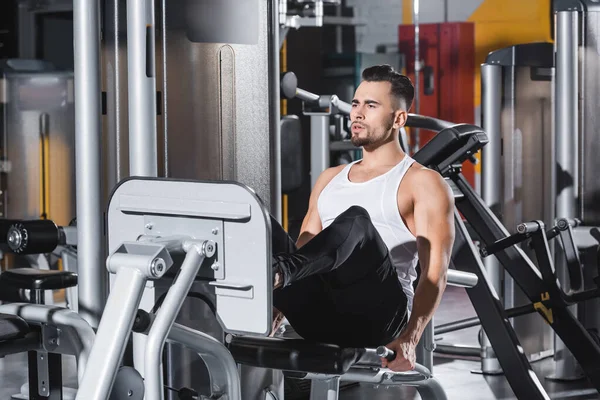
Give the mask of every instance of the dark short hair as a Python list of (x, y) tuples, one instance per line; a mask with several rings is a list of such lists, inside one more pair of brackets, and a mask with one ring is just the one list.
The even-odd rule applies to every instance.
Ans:
[(407, 112), (410, 108), (414, 99), (414, 86), (408, 77), (394, 70), (390, 65), (385, 64), (383, 65), (378, 65), (369, 67), (364, 70), (362, 74), (362, 80), (369, 82), (390, 82), (391, 86), (391, 93), (396, 97), (404, 101), (406, 106)]

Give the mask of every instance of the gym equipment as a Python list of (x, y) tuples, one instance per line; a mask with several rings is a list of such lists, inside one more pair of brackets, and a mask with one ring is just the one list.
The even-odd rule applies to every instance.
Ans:
[[(504, 227), (470, 186), (460, 172), (460, 166), (468, 153), (472, 154), (484, 146), (487, 140), (480, 135), (466, 135), (463, 127), (457, 126), (450, 130), (441, 131), (424, 147), (430, 147), (432, 156), (452, 146), (459, 149), (451, 158), (442, 163), (433, 158), (421, 161), (438, 171), (453, 182), (462, 195), (456, 198), (455, 220), (457, 229), (453, 258), (455, 266), (461, 270), (476, 273), (480, 281), (476, 286), (467, 290), (468, 294), (508, 381), (518, 398), (544, 399), (548, 398), (530, 367), (529, 362), (520, 348), (520, 344), (508, 319), (508, 314), (500, 302), (494, 289), (488, 280), (483, 266), (458, 212), (464, 216), (478, 236), (484, 248), (510, 236)], [(596, 388), (600, 390), (600, 372), (596, 366), (600, 351), (600, 347), (568, 309), (571, 304), (598, 296), (600, 292), (597, 288), (568, 295), (562, 291), (554, 271), (554, 264), (550, 255), (543, 222), (535, 221), (526, 224), (525, 234), (533, 226), (538, 226), (536, 235), (531, 237), (538, 264), (537, 268), (521, 249), (513, 245), (494, 253), (508, 273), (512, 276), (531, 302), (527, 307), (530, 312), (538, 312), (572, 352), (590, 381)], [(568, 266), (576, 265), (569, 262)]]
[[(1, 145), (0, 178), (0, 218), (20, 219), (49, 218), (66, 225), (75, 213), (74, 178), (74, 159), (73, 155), (74, 139), (73, 120), (74, 116), (73, 73), (66, 71), (58, 71), (53, 64), (45, 61), (24, 59), (6, 59), (0, 61), (0, 84), (3, 93), (0, 97), (0, 141)], [(31, 267), (49, 270), (56, 267), (58, 257), (39, 255), (20, 255), (5, 248), (0, 255), (2, 269)], [(52, 298), (50, 293), (45, 300), (51, 303)]]
[[(597, 207), (597, 193), (600, 186), (600, 180), (594, 175), (597, 170), (598, 138), (597, 102), (599, 85), (592, 77), (600, 72), (597, 64), (598, 51), (595, 44), (598, 39), (597, 24), (600, 17), (600, 5), (594, 0), (553, 1), (553, 9), (555, 21), (555, 46), (554, 103), (554, 117), (556, 152), (556, 208), (558, 216), (581, 219), (584, 226), (600, 226), (600, 214)], [(580, 378), (581, 374), (575, 362), (574, 355), (565, 350), (565, 343), (556, 337), (556, 352), (559, 363), (552, 378), (571, 380)], [(561, 264), (557, 263), (561, 284), (566, 284), (565, 268)], [(593, 330), (600, 328), (596, 318)], [(571, 312), (578, 313), (577, 306), (573, 306)]]
[(324, 5), (341, 5), (341, 0), (280, 0), (278, 6), (280, 30), (280, 41), (282, 44), (289, 28), (298, 29), (304, 26), (315, 27), (319, 27), (323, 26), (324, 9)]
[(600, 179), (596, 176), (598, 147), (597, 93), (600, 87), (592, 77), (597, 76), (599, 69), (597, 61), (598, 51), (595, 44), (598, 40), (597, 23), (600, 16), (600, 4), (594, 0), (558, 0), (553, 2), (553, 10), (555, 18), (555, 50), (556, 56), (555, 75), (554, 106), (556, 133), (556, 160), (565, 178), (558, 183), (560, 190), (557, 197), (557, 212), (559, 216), (580, 219), (585, 225), (596, 226), (600, 225), (600, 213), (597, 206), (597, 192), (600, 185)]
[[(490, 53), (481, 68), (482, 84), (482, 126), (489, 138), (489, 143), (482, 150), (482, 198), (504, 226), (516, 226), (522, 221), (541, 219), (548, 227), (556, 221), (556, 192), (555, 150), (552, 134), (552, 75), (554, 67), (554, 51), (552, 43), (527, 43), (500, 49)], [(554, 346), (552, 329), (534, 314), (511, 321), (526, 354), (532, 361), (553, 353)], [(511, 277), (503, 272), (496, 257), (488, 257), (484, 261), (488, 275), (505, 308), (511, 308), (518, 304), (522, 304), (528, 300)], [(492, 374), (502, 372), (488, 341), (484, 336), (482, 343), (482, 372)], [(559, 271), (559, 279), (564, 286), (567, 282)], [(533, 256), (532, 250), (524, 248), (526, 255)]]
[[(43, 325), (40, 328), (42, 334), (27, 343), (32, 347), (28, 352), (28, 361), (29, 381), (27, 386), (28, 392), (37, 394), (30, 397), (25, 393), (21, 393), (25, 399), (36, 398), (38, 394), (44, 398), (52, 399), (62, 397), (62, 369), (61, 352), (56, 352), (54, 348), (58, 346), (60, 338), (59, 328)], [(75, 274), (63, 271), (36, 270), (29, 268), (17, 268), (3, 272), (0, 276), (0, 288), (12, 288), (20, 290), (29, 290), (31, 304), (44, 304), (44, 291), (48, 290), (65, 289), (75, 286), (78, 282)], [(24, 337), (29, 330), (28, 326), (22, 330)], [(18, 353), (24, 351), (25, 347), (16, 347)], [(21, 398), (16, 395), (12, 398)]]
[[(106, 300), (107, 276), (103, 265), (104, 253), (103, 249), (104, 237), (103, 233), (101, 175), (101, 116), (100, 57), (100, 19), (97, 1), (89, 0), (73, 1), (74, 45), (74, 76), (78, 83), (75, 87), (76, 199), (76, 216), (78, 224), (77, 234), (78, 252), (77, 256), (78, 270), (78, 308), (80, 315), (94, 327), (97, 327)], [(108, 186), (112, 183), (108, 178)]]
[[(582, 220), (582, 226), (574, 228), (577, 249), (583, 252), (590, 238), (590, 227), (596, 226), (595, 209), (592, 205), (597, 181), (588, 171), (595, 171), (595, 111), (588, 106), (595, 103), (593, 84), (586, 82), (590, 75), (595, 73), (597, 66), (589, 62), (591, 51), (588, 42), (596, 37), (593, 20), (598, 17), (599, 6), (588, 1), (554, 1), (554, 11), (556, 19), (556, 43), (529, 43), (498, 50), (490, 54), (482, 69), (482, 116), (483, 126), (489, 134), (491, 143), (483, 149), (483, 198), (506, 226), (514, 226), (522, 220), (540, 219), (547, 225), (554, 224), (557, 217)], [(584, 377), (564, 342), (538, 320), (526, 317), (513, 321), (526, 353), (551, 353), (554, 349), (555, 372), (547, 378), (559, 380), (576, 380)], [(566, 292), (570, 290), (569, 270), (559, 249), (551, 243), (559, 281)], [(520, 303), (527, 298), (508, 276), (505, 285), (505, 307)], [(587, 307), (588, 319), (580, 321), (589, 329), (598, 329), (600, 326), (588, 304), (570, 306), (574, 315), (580, 314), (577, 307)], [(485, 261), (490, 275), (496, 284), (500, 284), (502, 271), (496, 259), (490, 258)], [(482, 365), (484, 372), (497, 369), (497, 364), (484, 359)], [(506, 182), (506, 189), (501, 193), (502, 182)], [(527, 255), (531, 255), (533, 251), (523, 248)], [(502, 165), (502, 151), (506, 160)], [(588, 284), (594, 285), (589, 277)]]
[[(103, 242), (101, 211), (110, 193), (102, 193), (96, 183), (103, 182), (109, 191), (126, 176), (165, 176), (181, 179), (235, 180), (251, 186), (276, 218), (281, 218), (279, 78), (279, 1), (233, 0), (186, 2), (186, 7), (177, 1), (144, 1), (105, 2), (101, 27), (97, 3), (88, 1), (75, 2), (76, 79), (86, 83), (75, 99), (88, 105), (77, 104), (77, 113), (91, 125), (77, 130), (89, 153), (77, 153), (82, 180), (77, 182), (77, 190), (98, 190), (96, 203), (85, 195), (77, 196), (82, 206), (78, 215), (80, 264), (79, 269), (81, 306), (98, 321), (105, 301), (107, 274), (101, 263), (108, 253), (96, 245)], [(184, 349), (167, 344), (166, 383), (172, 387), (195, 384), (204, 372), (198, 356)], [(221, 340), (223, 333), (218, 323), (207, 317), (213, 313), (201, 302), (194, 299), (185, 302), (180, 314), (180, 321), (190, 327), (199, 328)], [(148, 312), (166, 289), (161, 281), (150, 281), (140, 307)], [(143, 353), (138, 347), (139, 334), (134, 333), (134, 362), (143, 374)], [(133, 132), (128, 126), (148, 127), (144, 142), (127, 136)], [(205, 282), (197, 281), (192, 290), (211, 296), (211, 289)], [(148, 94), (143, 103), (132, 94), (131, 85)], [(102, 60), (98, 58), (99, 42), (98, 32), (102, 32)], [(106, 157), (105, 164), (100, 164), (98, 151), (102, 148)], [(105, 146), (100, 145), (100, 126), (104, 130), (101, 136), (107, 138)], [(94, 245), (83, 246), (83, 238)], [(100, 124), (100, 110), (106, 114)]]
[[(100, 399), (108, 398), (114, 378), (129, 382), (127, 396), (140, 396), (140, 390), (132, 391), (142, 379), (129, 369), (118, 367), (144, 287), (144, 280), (161, 278), (177, 259), (179, 269), (168, 293), (155, 315), (151, 315), (146, 352), (144, 392), (147, 399), (162, 398), (161, 352), (166, 336), (199, 352), (209, 366), (213, 391), (240, 399), (236, 362), (289, 371), (293, 376), (314, 379), (314, 394), (320, 389), (335, 390), (340, 380), (387, 384), (416, 384), (425, 398), (444, 399), (443, 390), (425, 367), (419, 367), (413, 372), (398, 374), (383, 370), (373, 349), (340, 349), (335, 346), (306, 343), (302, 341), (238, 336), (243, 333), (265, 335), (270, 331), (272, 281), (270, 263), (270, 234), (269, 219), (263, 206), (254, 193), (242, 185), (223, 182), (209, 183), (148, 179), (129, 179), (116, 188), (109, 207), (108, 221), (110, 248), (115, 249), (107, 261), (107, 267), (117, 276), (95, 338), (90, 326), (70, 310), (14, 304), (0, 307), (0, 312), (19, 315), (30, 323), (37, 322), (47, 324), (42, 343), (66, 344), (57, 335), (64, 333), (67, 322), (74, 318), (77, 338), (85, 338), (85, 353), (78, 355), (87, 359), (79, 364), (80, 387), (77, 398)], [(217, 291), (216, 312), (225, 329), (235, 335), (229, 339), (228, 346), (235, 360), (222, 344), (207, 335), (172, 323), (195, 278), (207, 277)], [(5, 339), (15, 339), (26, 334), (30, 326), (11, 316), (4, 319), (9, 326)], [(43, 289), (55, 288), (50, 284), (59, 277), (57, 271), (50, 271), (51, 276), (28, 275), (11, 280), (45, 281)], [(279, 346), (279, 356), (265, 366), (262, 356), (251, 356), (248, 352), (274, 351), (273, 344)], [(61, 286), (75, 283), (74, 275), (62, 273)], [(305, 362), (298, 366), (296, 356), (298, 351)], [(467, 284), (474, 284), (472, 277), (463, 275)], [(0, 275), (8, 278), (17, 271)], [(59, 326), (58, 334), (50, 327)], [(336, 365), (342, 359), (342, 369)], [(133, 381), (125, 379), (133, 375)]]
[[(61, 354), (73, 354), (73, 350), (68, 353), (54, 351), (61, 337), (59, 330), (54, 326), (33, 327), (23, 321), (18, 337), (0, 336), (6, 348), (6, 354), (28, 351), (28, 362), (29, 380), (21, 389), (21, 393), (13, 395), (12, 399), (20, 399), (41, 398), (59, 398), (73, 391), (73, 389), (62, 387), (62, 366)], [(69, 306), (76, 305), (76, 291), (77, 277), (75, 273), (66, 269), (62, 271), (43, 269), (39, 269), (35, 268), (13, 268), (0, 274), (0, 300), (4, 302), (18, 302), (27, 301), (34, 304), (45, 304), (50, 300), (51, 305), (53, 301), (52, 290), (64, 289), (66, 293), (66, 301)], [(19, 221), (1, 220), (2, 241), (7, 250), (22, 255), (54, 252), (58, 246), (76, 244), (76, 233), (74, 227), (57, 227), (51, 220)], [(61, 252), (67, 258), (68, 250)], [(64, 266), (68, 268), (72, 265), (66, 262)], [(22, 339), (17, 342), (7, 339)], [(64, 335), (62, 340), (68, 340)]]
[[(49, 268), (45, 254), (54, 254), (61, 258), (64, 272), (77, 273), (77, 254), (75, 248), (77, 244), (77, 231), (75, 226), (57, 226), (52, 220), (0, 220), (0, 242), (5, 248), (5, 253), (12, 253), (27, 257), (30, 261), (31, 271), (42, 271), (53, 272)], [(21, 293), (14, 297), (16, 291), (27, 291), (29, 287), (26, 282), (24, 287), (20, 287), (19, 284), (5, 286), (0, 296), (0, 301), (16, 301), (27, 300), (34, 297), (38, 298), (45, 297), (44, 304), (53, 304), (53, 292), (41, 290), (36, 293)], [(65, 289), (67, 307), (77, 312), (77, 287), (73, 285), (66, 287), (59, 287), (55, 289)]]
[[(29, 385), (24, 385), (20, 394), (14, 395), (13, 399), (27, 400), (32, 399), (74, 399), (76, 391), (70, 388), (62, 388), (60, 361), (61, 355), (72, 355), (76, 356), (78, 382), (81, 384), (84, 372), (88, 366), (89, 357), (95, 338), (94, 329), (74, 311), (63, 308), (39, 304), (13, 303), (0, 306), (0, 356), (29, 351)], [(143, 400), (143, 384), (140, 391), (141, 377), (136, 371), (128, 367), (120, 367), (116, 373), (115, 383), (108, 399), (115, 400)], [(48, 279), (56, 281), (58, 277), (55, 270), (41, 275), (24, 275), (19, 278), (23, 282), (37, 280), (47, 287)], [(63, 282), (67, 284), (73, 283), (73, 276), (62, 274)]]
[[(145, 352), (145, 399), (162, 399), (161, 350), (167, 336), (201, 353), (209, 366), (212, 396), (226, 395), (233, 399), (247, 398), (237, 378), (236, 362), (264, 368), (282, 370), (290, 375), (313, 379), (313, 398), (337, 399), (337, 388), (340, 380), (416, 385), (424, 398), (446, 399), (443, 389), (427, 369), (421, 366), (408, 373), (395, 373), (382, 368), (374, 349), (343, 349), (333, 345), (311, 343), (300, 340), (265, 337), (271, 328), (272, 288), (269, 217), (262, 203), (250, 189), (238, 183), (218, 182), (199, 182), (144, 178), (134, 178), (123, 181), (115, 190), (108, 206), (108, 235), (111, 252), (106, 265), (116, 277), (80, 387), (78, 398), (103, 399), (109, 391), (141, 298), (146, 280), (160, 278), (171, 268), (179, 269), (170, 288), (156, 314), (150, 316), (151, 326), (141, 328), (148, 336)], [(200, 278), (209, 280), (216, 293), (215, 310), (219, 320), (228, 334), (227, 347), (231, 353), (226, 352), (224, 345), (200, 332), (173, 323), (197, 273)], [(154, 227), (150, 232), (146, 226), (151, 223)]]
[(3, 84), (3, 95), (0, 99), (0, 111), (2, 115), (2, 124), (0, 124), (0, 143), (2, 143), (2, 161), (0, 165), (1, 186), (0, 201), (0, 218), (19, 219), (51, 218), (63, 225), (67, 225), (75, 213), (74, 178), (74, 131), (73, 126), (74, 112), (73, 73), (66, 71), (58, 71), (51, 63), (39, 60), (19, 59), (6, 59), (0, 61), (0, 74)]

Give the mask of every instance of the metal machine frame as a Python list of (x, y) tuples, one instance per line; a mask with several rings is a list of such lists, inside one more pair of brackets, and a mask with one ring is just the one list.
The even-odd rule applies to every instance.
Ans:
[[(219, 321), (228, 332), (267, 335), (271, 325), (271, 299), (272, 283), (270, 264), (270, 221), (264, 208), (254, 193), (240, 184), (190, 182), (153, 179), (130, 179), (122, 182), (113, 192), (108, 211), (108, 234), (111, 253), (107, 261), (108, 270), (116, 276), (90, 357), (90, 363), (80, 387), (80, 398), (104, 400), (110, 391), (116, 368), (120, 362), (148, 279), (160, 279), (179, 258), (180, 267), (166, 296), (153, 320), (145, 341), (144, 381), (147, 399), (161, 399), (163, 394), (162, 375), (162, 349), (177, 315), (197, 275), (209, 280), (214, 287), (217, 298), (216, 308)], [(240, 392), (238, 379), (233, 358), (221, 355), (219, 370), (228, 372), (222, 377), (229, 385), (215, 385), (237, 399)], [(187, 340), (188, 346), (199, 346), (192, 340)], [(196, 343), (207, 341), (199, 334)]]
[[(212, 354), (209, 360), (213, 395), (226, 394), (236, 400), (243, 392), (236, 374), (235, 362), (231, 354), (223, 352), (223, 344), (199, 332), (173, 324), (178, 311), (194, 279), (207, 279), (216, 289), (216, 316), (228, 333), (236, 335), (267, 336), (271, 327), (272, 281), (270, 262), (270, 220), (262, 204), (252, 191), (241, 184), (225, 182), (199, 182), (144, 178), (125, 180), (114, 192), (108, 210), (108, 231), (111, 253), (107, 263), (109, 270), (117, 276), (103, 316), (80, 390), (85, 399), (102, 399), (110, 390), (110, 384), (121, 356), (147, 279), (158, 279), (178, 259), (181, 266), (161, 306), (148, 325), (145, 352), (145, 399), (162, 399), (161, 350), (168, 334), (171, 340), (180, 340), (203, 355)], [(316, 380), (312, 399), (331, 398), (331, 390), (338, 391), (339, 379), (384, 384), (409, 384), (418, 386), (428, 399), (446, 399), (443, 390), (427, 369), (419, 365), (413, 372), (397, 373), (374, 367), (372, 360), (368, 369), (363, 369), (359, 361), (354, 372), (337, 377), (307, 372), (306, 378)], [(455, 279), (467, 285), (475, 284), (472, 277), (461, 274)]]
[[(533, 238), (534, 248), (538, 253), (539, 270), (520, 248), (511, 245), (498, 251), (492, 250), (496, 243), (510, 236), (506, 229), (498, 220), (486, 204), (474, 191), (461, 173), (460, 166), (469, 154), (464, 150), (456, 151), (454, 158), (450, 157), (441, 164), (432, 164), (423, 159), (421, 162), (437, 170), (451, 182), (460, 195), (456, 197), (455, 221), (457, 226), (453, 260), (457, 269), (476, 274), (480, 282), (486, 282), (466, 290), (469, 296), (506, 377), (518, 398), (549, 399), (522, 350), (508, 318), (533, 312), (539, 312), (572, 352), (596, 389), (600, 391), (600, 371), (597, 367), (597, 361), (600, 356), (600, 347), (568, 308), (572, 304), (600, 295), (599, 288), (567, 296), (562, 290), (556, 278), (553, 261), (548, 249), (547, 238)], [(508, 310), (504, 309), (478, 255), (472, 240), (458, 212), (468, 221), (487, 251), (482, 252), (483, 256), (493, 253), (530, 300), (532, 304)], [(486, 142), (472, 143), (465, 144), (472, 153), (484, 146)], [(470, 251), (459, 251), (465, 247)]]

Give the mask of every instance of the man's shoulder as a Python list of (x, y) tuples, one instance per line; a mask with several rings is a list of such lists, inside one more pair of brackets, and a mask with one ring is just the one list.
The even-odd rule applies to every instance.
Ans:
[(319, 193), (328, 185), (330, 181), (347, 166), (343, 164), (338, 166), (328, 168), (321, 173), (318, 178), (313, 189), (313, 193)]
[(447, 201), (453, 198), (452, 190), (444, 178), (438, 172), (415, 162), (406, 174), (406, 178), (409, 184), (410, 191), (416, 201), (423, 199), (429, 199), (434, 198), (440, 201)]
[(340, 165), (328, 168), (322, 172), (318, 179), (321, 183), (326, 185), (330, 181), (337, 175), (348, 165), (344, 164), (341, 164), (343, 165)]

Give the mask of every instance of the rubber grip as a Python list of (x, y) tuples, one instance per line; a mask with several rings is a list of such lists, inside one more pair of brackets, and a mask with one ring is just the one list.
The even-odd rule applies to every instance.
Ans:
[(393, 361), (396, 357), (396, 352), (384, 346), (379, 346), (376, 350), (377, 357), (378, 356), (384, 358), (388, 361)]

